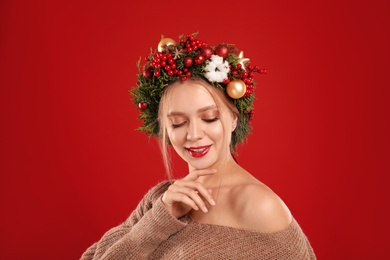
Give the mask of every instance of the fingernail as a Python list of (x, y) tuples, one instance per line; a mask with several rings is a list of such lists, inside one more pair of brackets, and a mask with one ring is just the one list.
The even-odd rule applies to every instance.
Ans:
[(212, 198), (210, 201), (210, 204), (214, 206), (215, 205), (217, 204), (215, 202)]
[(204, 212), (208, 212), (208, 208), (207, 210), (206, 206), (204, 206), (203, 209)]

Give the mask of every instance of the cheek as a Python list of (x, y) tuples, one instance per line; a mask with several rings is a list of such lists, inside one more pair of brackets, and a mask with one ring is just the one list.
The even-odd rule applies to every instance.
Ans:
[(222, 140), (224, 136), (224, 133), (222, 125), (220, 122), (219, 122), (214, 125), (210, 125), (210, 127), (208, 127), (208, 135), (214, 139), (216, 140), (220, 139)]
[(177, 129), (173, 129), (167, 130), (167, 134), (171, 143), (174, 148), (182, 144), (185, 140), (185, 134), (183, 130), (184, 129), (179, 128)]

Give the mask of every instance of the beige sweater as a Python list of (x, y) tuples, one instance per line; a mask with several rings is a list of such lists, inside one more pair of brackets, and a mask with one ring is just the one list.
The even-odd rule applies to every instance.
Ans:
[(162, 182), (150, 190), (125, 222), (107, 232), (100, 240), (85, 251), (81, 258), (82, 260), (91, 259), (170, 259), (174, 260), (179, 259), (297, 259), (317, 259), (306, 237), (295, 220), (284, 230), (273, 233), (264, 233), (222, 226), (198, 223), (186, 216), (178, 220), (171, 215), (165, 208), (162, 202), (161, 197), (170, 184), (169, 182)]

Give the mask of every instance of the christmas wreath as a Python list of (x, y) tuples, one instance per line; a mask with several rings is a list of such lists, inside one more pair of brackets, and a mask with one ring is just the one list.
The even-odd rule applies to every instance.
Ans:
[(196, 77), (201, 78), (212, 85), (225, 91), (228, 96), (236, 106), (240, 114), (236, 129), (232, 134), (231, 147), (235, 147), (237, 143), (244, 141), (246, 136), (251, 132), (251, 127), (250, 122), (254, 114), (253, 105), (254, 97), (254, 92), (256, 85), (253, 78), (255, 73), (265, 74), (267, 71), (258, 67), (249, 64), (249, 59), (244, 57), (243, 51), (239, 52), (235, 45), (231, 44), (222, 43), (216, 46), (210, 46), (206, 43), (197, 39), (197, 33), (186, 35), (180, 35), (178, 43), (170, 38), (162, 37), (156, 50), (152, 50), (149, 56), (145, 58), (145, 63), (141, 68), (141, 59), (136, 63), (139, 70), (137, 86), (132, 88), (130, 92), (133, 97), (133, 103), (139, 108), (140, 112), (139, 119), (143, 121), (143, 125), (137, 129), (146, 133), (150, 136), (159, 136), (158, 112), (159, 102), (165, 88), (172, 83), (178, 80), (186, 80), (190, 77)]

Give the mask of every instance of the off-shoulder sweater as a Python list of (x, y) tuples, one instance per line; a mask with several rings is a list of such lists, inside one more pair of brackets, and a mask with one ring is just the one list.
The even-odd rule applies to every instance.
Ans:
[(150, 190), (144, 197), (136, 208), (124, 223), (106, 232), (100, 240), (88, 248), (81, 257), (82, 260), (93, 259), (113, 259), (117, 260), (128, 259), (246, 259), (317, 259), (310, 244), (297, 222), (294, 218), (290, 225), (283, 230), (272, 233), (267, 233), (224, 226), (200, 223), (192, 220), (188, 215), (178, 219), (172, 216), (166, 209), (161, 199), (162, 195), (169, 186), (171, 182), (162, 182)]

